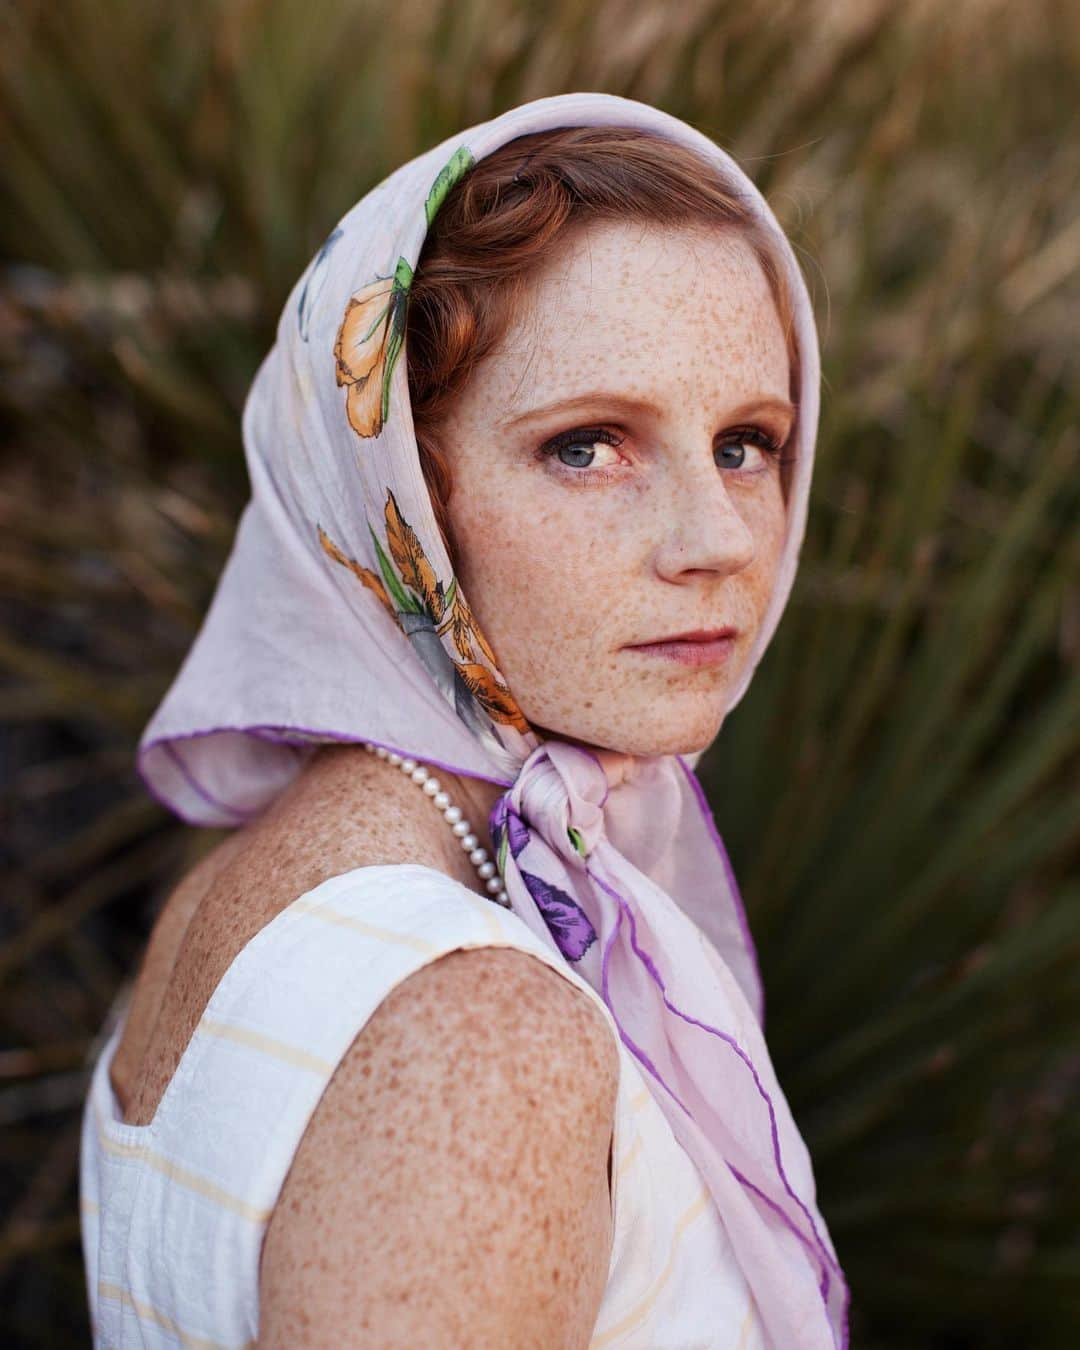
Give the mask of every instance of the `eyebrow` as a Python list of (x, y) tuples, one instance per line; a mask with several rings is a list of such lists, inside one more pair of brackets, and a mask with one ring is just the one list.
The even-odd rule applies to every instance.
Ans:
[[(569, 411), (576, 408), (603, 404), (633, 412), (659, 413), (657, 406), (647, 399), (601, 390), (596, 390), (536, 407), (499, 423), (502, 428), (510, 428), (560, 410)], [(765, 396), (748, 400), (729, 411), (729, 416), (734, 419), (765, 411), (785, 414), (792, 418), (796, 417), (797, 407), (787, 400), (771, 396)]]

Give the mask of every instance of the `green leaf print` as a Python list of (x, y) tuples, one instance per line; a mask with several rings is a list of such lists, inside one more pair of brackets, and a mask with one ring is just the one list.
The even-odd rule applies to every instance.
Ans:
[(474, 157), (467, 146), (462, 145), (454, 153), (451, 158), (436, 177), (425, 202), (425, 211), (426, 221), (429, 228), (439, 208), (450, 190), (464, 175), (474, 163)]
[(376, 551), (379, 567), (386, 588), (400, 611), (411, 613), (423, 613), (420, 604), (403, 588), (390, 560), (384, 551), (369, 522), (368, 528)]

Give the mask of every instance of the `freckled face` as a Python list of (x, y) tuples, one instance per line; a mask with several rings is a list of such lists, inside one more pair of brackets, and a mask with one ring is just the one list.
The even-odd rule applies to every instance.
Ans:
[[(783, 446), (792, 431), (792, 413), (765, 406), (764, 400), (789, 401), (789, 365), (783, 332), (766, 278), (750, 246), (735, 233), (602, 223), (580, 230), (536, 279), (528, 311), (516, 315), (501, 344), (477, 370), (441, 430), (454, 484), (448, 512), (461, 587), (522, 710), (538, 732), (635, 755), (690, 753), (712, 742), (772, 594), (784, 535), (785, 511), (779, 460), (760, 444), (764, 436)], [(691, 667), (630, 650), (630, 645), (729, 624), (739, 630), (729, 660), (718, 666)]]

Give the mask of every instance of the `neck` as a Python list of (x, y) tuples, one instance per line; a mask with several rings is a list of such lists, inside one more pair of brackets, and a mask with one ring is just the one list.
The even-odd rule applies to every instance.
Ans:
[[(459, 775), (429, 764), (420, 757), (418, 761), (426, 764), (455, 804), (461, 808), (464, 817), (471, 823), (473, 831), (490, 854), (492, 850), (488, 821), (495, 803), (505, 790), (501, 785), (467, 775)], [(313, 758), (325, 770), (336, 773), (340, 767), (351, 777), (360, 774), (369, 777), (373, 775), (385, 784), (399, 785), (402, 779), (401, 770), (370, 755), (361, 745), (350, 743), (334, 743), (318, 747)], [(632, 754), (598, 747), (568, 738), (562, 738), (587, 750), (599, 760), (612, 788), (633, 777), (638, 759)], [(441, 840), (445, 822), (435, 821), (431, 806), (422, 799), (418, 788), (412, 787), (416, 797), (417, 816), (425, 824), (431, 823), (434, 832)]]
[(600, 762), (608, 779), (609, 787), (613, 788), (623, 782), (633, 778), (637, 760), (635, 756), (629, 753), (589, 747)]
[(564, 736), (553, 736), (548, 732), (543, 732), (542, 739), (559, 739), (585, 750), (595, 756), (603, 768), (611, 789), (623, 782), (632, 779), (636, 771), (637, 757), (631, 753), (599, 747), (572, 737)]
[[(306, 769), (313, 782), (317, 776), (326, 787), (338, 782), (362, 785), (370, 782), (379, 785), (375, 790), (384, 796), (388, 791), (393, 793), (398, 809), (408, 811), (410, 802), (414, 807), (409, 813), (437, 845), (446, 844), (450, 833), (449, 828), (417, 786), (409, 783), (399, 768), (370, 754), (361, 744), (346, 742), (319, 745)], [(496, 783), (446, 771), (420, 757), (416, 760), (428, 768), (455, 805), (459, 807), (483, 846), (492, 853), (488, 821), (491, 810), (505, 789)]]

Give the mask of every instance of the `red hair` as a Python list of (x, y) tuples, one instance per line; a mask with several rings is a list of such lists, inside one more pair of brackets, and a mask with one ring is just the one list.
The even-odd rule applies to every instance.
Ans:
[[(517, 137), (481, 159), (449, 191), (427, 233), (409, 289), (405, 346), (411, 408), (422, 468), (451, 563), (455, 560), (448, 510), (453, 478), (438, 436), (441, 423), (473, 371), (496, 346), (523, 302), (531, 279), (555, 255), (570, 233), (593, 221), (634, 221), (672, 227), (694, 225), (738, 231), (752, 247), (768, 282), (785, 335), (789, 357), (789, 395), (797, 408), (799, 360), (790, 295), (777, 243), (740, 190), (717, 165), (691, 149), (647, 130), (618, 126), (560, 128)], [(792, 464), (781, 464), (785, 500)]]

